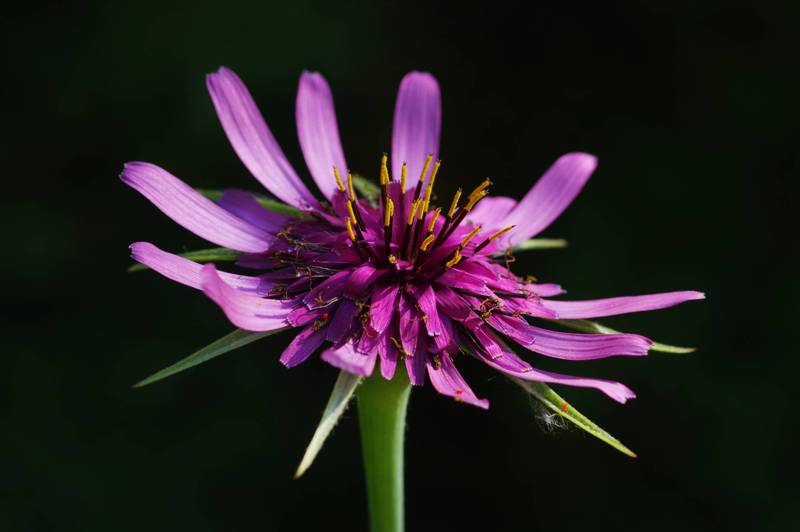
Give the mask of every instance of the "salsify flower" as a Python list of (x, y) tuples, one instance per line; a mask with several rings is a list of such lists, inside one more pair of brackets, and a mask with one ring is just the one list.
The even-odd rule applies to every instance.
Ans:
[[(242, 162), (270, 193), (292, 208), (266, 208), (274, 203), (240, 190), (226, 190), (215, 202), (156, 165), (142, 162), (126, 163), (121, 178), (177, 223), (206, 240), (234, 252), (238, 266), (254, 271), (249, 275), (220, 271), (214, 263), (201, 264), (142, 241), (131, 245), (133, 259), (169, 278), (197, 289), (214, 301), (237, 328), (254, 333), (266, 333), (293, 328), (297, 333), (280, 355), (280, 362), (291, 369), (321, 349), (321, 359), (351, 375), (366, 377), (376, 372), (389, 381), (402, 371), (416, 387), (428, 381), (441, 394), (486, 409), (489, 401), (476, 395), (457, 369), (461, 358), (467, 354), (517, 381), (594, 388), (622, 404), (635, 394), (620, 382), (555, 373), (538, 368), (512, 349), (512, 345), (539, 356), (578, 362), (614, 356), (645, 356), (655, 343), (642, 335), (613, 332), (584, 319), (660, 309), (703, 297), (702, 292), (686, 291), (582, 301), (561, 300), (562, 286), (517, 275), (508, 268), (507, 253), (545, 230), (571, 203), (596, 168), (596, 157), (585, 153), (569, 153), (559, 158), (521, 200), (488, 196), (492, 182), (486, 179), (471, 189), (459, 189), (450, 200), (435, 204), (433, 191), (440, 174), (438, 155), (441, 120), (440, 90), (433, 75), (413, 71), (402, 80), (396, 104), (390, 154), (381, 156), (377, 187), (350, 173), (342, 150), (330, 87), (319, 73), (303, 73), (295, 104), (298, 135), (305, 161), (322, 197), (313, 194), (288, 162), (241, 79), (227, 68), (207, 76), (207, 86), (225, 133)], [(560, 325), (585, 332), (563, 332), (552, 327)]]

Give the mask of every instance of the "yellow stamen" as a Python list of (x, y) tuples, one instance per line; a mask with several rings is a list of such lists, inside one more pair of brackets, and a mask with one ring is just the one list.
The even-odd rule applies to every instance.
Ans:
[(450, 259), (445, 265), (446, 268), (450, 268), (457, 264), (461, 259), (462, 258), (459, 250), (457, 249), (456, 248), (453, 258)]
[(354, 242), (357, 240), (356, 235), (353, 229), (353, 226), (350, 219), (348, 217), (346, 220), (346, 225), (347, 231), (351, 240)]
[(428, 212), (430, 201), (430, 199), (438, 170), (441, 164), (441, 160), (437, 160), (432, 171), (430, 179), (426, 188), (424, 204), (423, 203), (424, 207), (420, 214), (420, 220), (424, 214)]
[(447, 218), (452, 218), (458, 205), (462, 192), (462, 191), (461, 187), (456, 192), (454, 197), (447, 215), (449, 217)]
[(388, 258), (389, 263), (394, 264), (397, 262), (397, 258), (394, 254), (390, 254)]
[(431, 162), (434, 155), (430, 154), (426, 157), (426, 158), (421, 174), (419, 180), (420, 183), (424, 182), (426, 176)]
[(400, 185), (401, 193), (405, 193), (406, 189), (407, 179), (407, 164), (404, 162), (401, 168), (401, 176)]
[(352, 219), (352, 224), (355, 225), (357, 224), (357, 219), (354, 210), (353, 205), (353, 201), (348, 201), (347, 204), (347, 209), (350, 216), (351, 221)]
[(482, 228), (482, 226), (478, 225), (471, 232), (467, 234), (459, 245), (460, 248), (464, 248), (474, 237)]
[(335, 166), (333, 166), (333, 171), (337, 186), (341, 192), (346, 192), (346, 190), (341, 178), (338, 168)]
[(473, 198), (472, 197), (477, 195), (483, 191), (487, 188), (493, 183), (487, 178), (475, 189), (470, 193), (469, 198)]
[(391, 223), (391, 219), (394, 213), (394, 204), (392, 199), (387, 197), (386, 202), (384, 213), (384, 226), (388, 227)]
[(428, 226), (428, 232), (431, 233), (434, 231), (435, 223), (437, 219), (441, 212), (441, 208), (437, 208), (433, 213), (430, 219)]
[(407, 224), (407, 225), (411, 226), (414, 220), (416, 211), (420, 204), (422, 200), (418, 199), (412, 203), (411, 210), (408, 217)]
[(436, 238), (437, 237), (433, 234), (429, 234), (423, 241), (420, 246), (421, 251), (427, 251), (428, 247), (433, 243)]
[(388, 156), (385, 152), (381, 158), (380, 181), (380, 185), (384, 185), (388, 184), (389, 180), (389, 175), (387, 163)]
[(348, 176), (347, 177), (348, 181), (348, 185), (349, 195), (350, 201), (354, 201), (356, 200), (356, 196), (355, 191), (353, 184), (353, 180), (352, 173), (348, 172)]
[(516, 225), (512, 225), (507, 227), (506, 227), (494, 233), (489, 237), (488, 237), (486, 241), (487, 243), (492, 241), (502, 235), (513, 229)]
[(482, 189), (477, 195), (469, 197), (469, 202), (466, 204), (465, 209), (467, 212), (471, 212), (472, 208), (474, 208), (475, 204), (479, 201), (484, 197), (488, 195), (488, 191)]

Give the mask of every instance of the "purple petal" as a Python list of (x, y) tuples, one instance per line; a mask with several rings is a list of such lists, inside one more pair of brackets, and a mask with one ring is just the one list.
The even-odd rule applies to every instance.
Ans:
[(343, 339), (351, 330), (353, 321), (358, 313), (359, 308), (354, 302), (348, 299), (343, 299), (339, 304), (327, 329), (327, 339), (332, 342), (336, 343)]
[(480, 201), (469, 214), (466, 218), (467, 222), (473, 225), (482, 225), (484, 230), (497, 229), (507, 226), (509, 224), (504, 224), (505, 219), (517, 203), (513, 198), (500, 196), (490, 196)]
[(325, 307), (335, 302), (341, 295), (344, 289), (345, 284), (351, 273), (349, 270), (339, 272), (328, 278), (308, 292), (303, 299), (304, 304), (309, 308), (312, 309)]
[(364, 263), (353, 270), (344, 287), (344, 295), (353, 299), (360, 298), (366, 293), (373, 283), (385, 273), (385, 270), (375, 268), (371, 263)]
[(301, 77), (296, 102), (296, 121), (299, 140), (307, 166), (318, 187), (326, 198), (332, 199), (337, 189), (332, 169), (335, 165), (344, 176), (347, 168), (340, 140), (332, 94), (328, 84), (322, 75), (318, 73), (304, 72)]
[(395, 108), (392, 139), (392, 170), (394, 180), (399, 179), (403, 162), (407, 163), (408, 171), (407, 186), (412, 189), (416, 185), (422, 171), (426, 157), (431, 154), (436, 158), (438, 154), (441, 125), (441, 100), (438, 82), (431, 74), (420, 72), (411, 72), (405, 76), (401, 82)]
[(279, 361), (289, 369), (303, 362), (321, 345), (325, 338), (325, 329), (316, 327), (312, 324), (307, 327), (296, 336), (283, 352)]
[(233, 324), (242, 329), (255, 332), (262, 332), (275, 330), (288, 326), (287, 317), (298, 304), (294, 301), (289, 301), (266, 299), (242, 292), (226, 284), (219, 276), (213, 264), (208, 264), (203, 267), (202, 274), (202, 289), (207, 296), (220, 306), (228, 318)]
[(252, 194), (241, 190), (231, 189), (227, 189), (217, 203), (219, 206), (238, 217), (254, 226), (271, 233), (275, 233), (279, 231), (288, 224), (288, 218), (285, 216), (274, 211), (269, 210), (262, 206)]
[(573, 319), (594, 318), (661, 309), (673, 306), (687, 301), (704, 299), (705, 295), (701, 292), (691, 291), (678, 291), (647, 295), (620, 297), (581, 301), (563, 301), (541, 300), (542, 305), (556, 312), (559, 319)]
[(431, 382), (434, 387), (439, 393), (453, 397), (456, 401), (468, 403), (481, 408), (488, 409), (489, 404), (488, 400), (477, 398), (466, 382), (456, 368), (451, 359), (449, 353), (443, 353), (430, 358), (427, 363), (427, 372)]
[(432, 336), (441, 335), (443, 332), (443, 326), (439, 316), (439, 312), (437, 308), (435, 292), (430, 284), (426, 284), (413, 290), (413, 295), (416, 300), (419, 307), (423, 314), (423, 320), (429, 335)]
[(502, 372), (524, 380), (598, 389), (613, 399), (621, 403), (625, 403), (629, 399), (635, 398), (635, 394), (626, 386), (618, 382), (566, 375), (537, 369), (532, 367), (521, 359), (512, 351), (504, 347), (492, 336), (489, 340), (483, 339), (496, 345), (501, 351), (500, 356), (487, 356), (478, 346), (474, 346), (482, 361), (488, 365)]
[(496, 314), (491, 314), (486, 321), (495, 329), (530, 350), (550, 357), (568, 360), (590, 360), (620, 355), (637, 356), (646, 355), (648, 350), (652, 345), (652, 341), (642, 336), (633, 334), (591, 334), (567, 333), (547, 330), (528, 324), (524, 319)]
[(378, 332), (383, 332), (389, 324), (394, 314), (394, 310), (398, 292), (398, 285), (395, 283), (379, 284), (372, 291), (371, 299), (370, 314), (370, 322), (373, 328)]
[(386, 380), (392, 380), (396, 367), (399, 354), (398, 350), (390, 334), (384, 333), (378, 346), (378, 350), (381, 361), (380, 368), (381, 374)]
[(411, 355), (407, 354), (405, 356), (405, 363), (410, 383), (415, 386), (423, 386), (425, 381), (426, 365), (429, 358), (429, 354), (423, 348), (424, 345), (422, 339), (425, 337), (421, 337), (417, 347)]
[(516, 225), (515, 229), (508, 233), (507, 243), (514, 244), (532, 237), (539, 233), (552, 223), (569, 205), (580, 191), (596, 167), (597, 161), (594, 156), (584, 153), (570, 153), (559, 158), (538, 181), (500, 225)]
[(273, 243), (274, 237), (262, 229), (258, 228), (235, 216), (206, 198), (177, 178), (156, 165), (142, 162), (130, 162), (125, 165), (120, 177), (123, 181), (146, 197), (160, 210), (178, 224), (208, 241), (227, 248), (247, 252), (260, 252), (265, 250)]
[[(130, 246), (132, 258), (138, 262), (145, 265), (164, 276), (174, 281), (199, 290), (202, 289), (202, 273), (203, 266), (190, 260), (164, 251), (149, 242), (136, 242)], [(241, 275), (222, 272), (218, 272), (219, 276), (228, 284), (240, 290), (265, 295), (272, 286), (272, 283), (259, 277)]]
[(223, 67), (218, 72), (210, 74), (206, 77), (207, 86), (220, 121), (230, 142), (241, 160), (254, 176), (274, 195), (289, 204), (299, 208), (316, 207), (318, 203), (291, 166), (268, 127), (245, 85), (233, 71)]
[(330, 348), (324, 351), (321, 356), (322, 359), (335, 367), (356, 375), (367, 376), (371, 375), (374, 368), (377, 352), (369, 354), (364, 354), (360, 353), (353, 348), (352, 344), (348, 342), (338, 348)]
[(420, 325), (420, 317), (406, 298), (402, 294), (399, 298), (399, 331), (401, 343), (405, 354), (413, 356), (417, 348)]

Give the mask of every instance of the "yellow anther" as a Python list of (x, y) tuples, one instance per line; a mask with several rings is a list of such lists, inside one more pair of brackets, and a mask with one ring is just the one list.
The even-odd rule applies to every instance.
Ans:
[(447, 214), (448, 218), (452, 218), (458, 205), (462, 192), (460, 187), (456, 192), (450, 207)]
[(390, 254), (388, 258), (389, 263), (394, 264), (397, 262), (397, 258), (394, 254)]
[(470, 193), (469, 198), (471, 198), (481, 193), (482, 192), (492, 184), (492, 182), (487, 178), (475, 189)]
[(389, 180), (389, 175), (387, 163), (388, 156), (385, 152), (381, 158), (380, 181), (380, 185), (384, 185), (388, 184)]
[(333, 171), (337, 186), (341, 192), (346, 192), (346, 190), (341, 178), (340, 173), (337, 167), (333, 165)]
[(347, 231), (351, 240), (354, 242), (357, 240), (356, 235), (353, 229), (353, 226), (350, 219), (348, 217), (346, 220), (346, 225)]
[(401, 171), (401, 176), (400, 185), (401, 193), (405, 193), (406, 189), (407, 179), (407, 165), (405, 162), (402, 164)]
[(494, 233), (489, 237), (488, 237), (486, 241), (487, 243), (492, 241), (502, 235), (513, 229), (516, 225), (512, 225), (507, 227), (506, 227)]
[(418, 199), (412, 203), (410, 212), (408, 217), (407, 224), (407, 225), (411, 226), (413, 222), (415, 217), (416, 211), (418, 208), (422, 200)]
[(467, 246), (467, 245), (482, 228), (482, 226), (478, 225), (480, 226), (476, 226), (471, 232), (467, 234), (459, 245), (460, 248), (463, 248)]
[(439, 216), (441, 212), (441, 208), (437, 208), (433, 213), (431, 216), (428, 226), (428, 232), (431, 233), (434, 231), (435, 223)]
[(437, 236), (433, 234), (429, 234), (423, 241), (420, 246), (421, 251), (427, 251), (428, 247), (433, 243)]
[(355, 225), (357, 224), (357, 219), (354, 210), (353, 205), (353, 201), (348, 200), (347, 205), (347, 209), (350, 216), (351, 221), (352, 219), (352, 224)]
[(426, 158), (421, 174), (419, 180), (420, 183), (424, 182), (426, 176), (431, 162), (434, 155), (430, 154), (426, 157)]
[(457, 264), (461, 259), (462, 258), (460, 252), (457, 247), (454, 253), (454, 255), (445, 265), (446, 268), (450, 268)]
[(472, 208), (474, 208), (475, 204), (479, 201), (484, 197), (488, 195), (488, 191), (482, 189), (477, 195), (473, 196), (471, 195), (468, 202), (465, 207), (466, 212), (471, 212)]
[(391, 222), (391, 219), (394, 213), (394, 204), (391, 198), (387, 197), (384, 212), (384, 226), (389, 226)]
[(348, 172), (347, 178), (348, 180), (348, 185), (349, 197), (351, 201), (355, 201), (356, 200), (356, 196), (355, 191), (353, 184), (353, 180), (352, 173)]

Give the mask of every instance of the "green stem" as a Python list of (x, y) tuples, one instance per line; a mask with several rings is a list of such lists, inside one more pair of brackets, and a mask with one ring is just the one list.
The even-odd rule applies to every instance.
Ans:
[(358, 406), (371, 532), (403, 532), (404, 526), (403, 450), (406, 412), (410, 389), (408, 378), (404, 371), (398, 371), (390, 382), (384, 379), (376, 370), (372, 377), (365, 380), (357, 389)]

